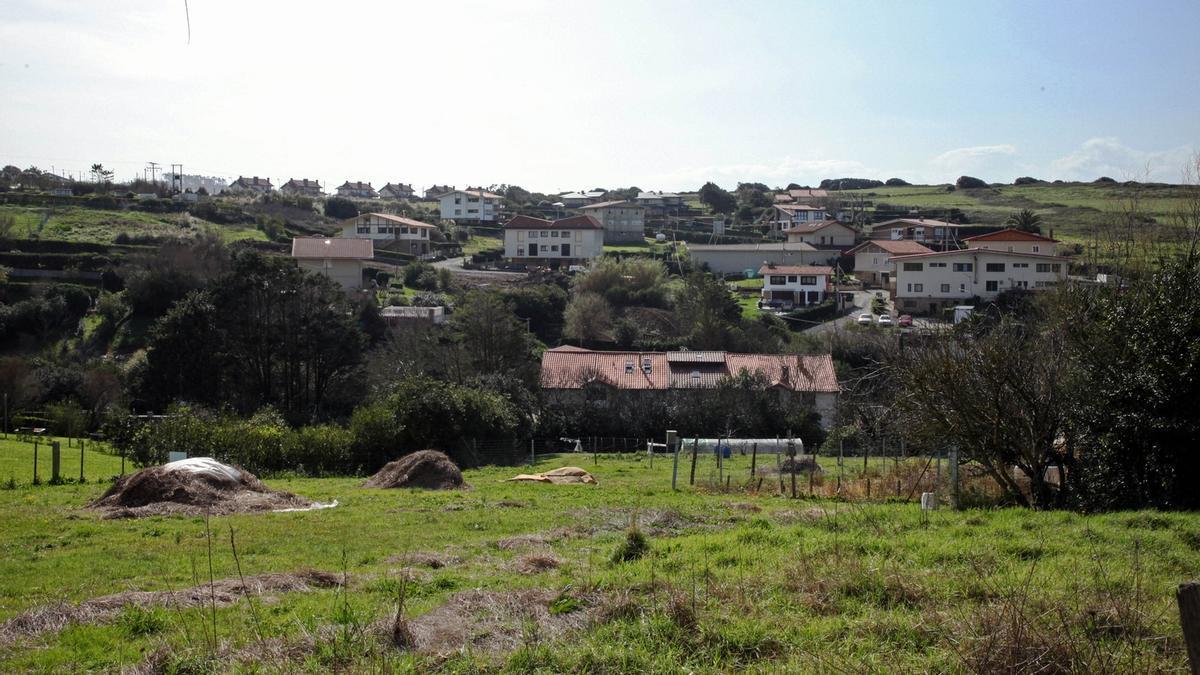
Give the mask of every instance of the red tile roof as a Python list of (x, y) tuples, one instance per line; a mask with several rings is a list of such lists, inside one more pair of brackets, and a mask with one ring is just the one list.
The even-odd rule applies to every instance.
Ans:
[(966, 237), (961, 240), (965, 242), (980, 241), (1032, 241), (1057, 243), (1057, 240), (1034, 233), (1020, 230), (1013, 228), (1008, 228), (999, 231)]
[(1053, 254), (1014, 252), (977, 248), (965, 248), (938, 252), (893, 256), (888, 260), (906, 260), (916, 258), (938, 257), (965, 254), (969, 255), (998, 256), (1014, 256), (1039, 259), (1049, 261), (1064, 262), (1066, 259)]
[(580, 207), (580, 210), (591, 210), (616, 207), (644, 209), (645, 207), (630, 201), (620, 200), (616, 200), (614, 201), (609, 201), (601, 202)]
[(412, 227), (433, 229), (436, 226), (409, 218), (384, 213), (370, 212), (347, 220), (343, 222), (346, 224), (354, 223), (365, 217), (371, 217), (383, 219), (395, 223)]
[(851, 255), (869, 247), (873, 246), (893, 255), (902, 255), (926, 253), (933, 252), (932, 250), (916, 241), (910, 240), (892, 240), (869, 240), (846, 251), (846, 255)]
[(812, 233), (833, 225), (841, 225), (844, 227), (848, 227), (836, 220), (830, 219), (808, 222), (806, 223), (798, 223), (784, 230), (784, 234), (795, 233)]
[(543, 229), (550, 230), (573, 229), (603, 229), (602, 225), (591, 215), (581, 215), (564, 218), (552, 221), (525, 215), (516, 215), (503, 225), (503, 229)]
[(307, 179), (308, 178), (298, 180), (293, 178), (288, 181), (283, 187), (310, 188), (319, 188), (321, 187), (318, 181)]
[(373, 243), (371, 239), (344, 238), (298, 237), (293, 239), (292, 252), (292, 257), (297, 258), (330, 259), (373, 259)]
[(762, 266), (759, 270), (760, 276), (771, 275), (822, 275), (831, 276), (834, 271), (832, 267), (826, 266), (780, 266)]
[[(817, 356), (754, 354), (735, 354), (723, 352), (608, 352), (584, 350), (572, 347), (548, 350), (543, 354), (541, 368), (542, 387), (549, 389), (579, 389), (591, 382), (599, 382), (622, 390), (666, 390), (676, 388), (708, 388), (744, 370), (764, 375), (770, 385), (803, 392), (839, 392), (839, 387), (831, 357), (827, 355)], [(678, 361), (681, 355), (701, 355), (705, 362)]]
[(336, 189), (372, 190), (373, 192), (374, 188), (370, 184), (359, 181), (352, 182), (346, 181)]

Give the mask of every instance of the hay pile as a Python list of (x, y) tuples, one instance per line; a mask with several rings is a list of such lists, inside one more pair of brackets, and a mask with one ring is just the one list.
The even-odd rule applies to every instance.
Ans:
[(563, 467), (537, 474), (520, 474), (506, 481), (535, 482), (558, 484), (597, 484), (595, 477), (587, 471), (577, 467)]
[(161, 466), (148, 468), (120, 478), (98, 499), (88, 506), (103, 512), (106, 519), (176, 514), (190, 515), (243, 513), (248, 512), (311, 508), (313, 503), (293, 494), (268, 488), (248, 471), (207, 458), (189, 458)]
[(422, 450), (405, 456), (400, 459), (387, 464), (363, 484), (364, 487), (381, 488), (403, 488), (452, 489), (466, 486), (461, 471), (448, 456), (441, 452), (433, 450)]

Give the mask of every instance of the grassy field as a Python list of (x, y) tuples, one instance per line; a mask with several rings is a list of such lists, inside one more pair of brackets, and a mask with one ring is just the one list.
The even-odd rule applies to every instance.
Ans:
[(1042, 184), (961, 190), (947, 192), (945, 186), (919, 186), (883, 187), (845, 192), (871, 200), (877, 209), (884, 205), (932, 210), (962, 209), (972, 224), (999, 225), (1010, 215), (1021, 209), (1032, 209), (1043, 218), (1043, 230), (1054, 229), (1056, 235), (1081, 236), (1093, 225), (1103, 223), (1126, 205), (1135, 201), (1145, 213), (1164, 223), (1170, 222), (1172, 215), (1189, 199), (1195, 199), (1197, 188), (1185, 186), (1129, 186), (1118, 184), (1066, 183), (1056, 184)]
[(463, 254), (467, 257), (485, 250), (492, 250), (503, 249), (504, 243), (502, 237), (497, 237), (478, 235), (473, 235), (471, 239), (463, 244)]
[(200, 231), (215, 231), (227, 242), (248, 239), (263, 241), (267, 239), (265, 234), (252, 225), (218, 225), (184, 214), (154, 214), (135, 211), (120, 211), (93, 209), (72, 206), (68, 207), (36, 208), (15, 206), (0, 206), (0, 217), (12, 216), (14, 223), (12, 236), (19, 238), (34, 238), (112, 244), (119, 235), (165, 237), (186, 237)]
[[(541, 458), (538, 469), (577, 463), (596, 474), (599, 486), (560, 486), (500, 482), (524, 467), (468, 470), (469, 491), (362, 490), (359, 479), (277, 479), (269, 485), (340, 506), (321, 511), (216, 517), (157, 517), (141, 520), (101, 520), (81, 507), (105, 489), (100, 483), (0, 489), (0, 621), (22, 619), (0, 626), (0, 668), (7, 670), (81, 670), (153, 665), (165, 671), (276, 670), (591, 672), (889, 672), (1025, 670), (1145, 672), (1186, 668), (1173, 605), (1173, 587), (1200, 568), (1200, 517), (1194, 514), (1122, 513), (1098, 516), (1014, 510), (935, 511), (925, 519), (912, 503), (861, 504), (780, 497), (774, 494), (687, 487), (687, 467), (681, 467), (682, 489), (672, 492), (670, 461), (575, 455)], [(346, 575), (349, 588), (280, 592), (207, 610), (145, 603), (28, 636), (39, 623), (32, 609), (127, 591), (180, 590), (210, 578), (218, 579), (311, 569)], [(407, 624), (426, 639), (469, 630), (465, 645), (446, 640), (441, 654), (397, 650), (387, 629), (402, 591)], [(634, 519), (647, 541), (645, 551), (625, 545)], [(738, 456), (723, 468), (741, 475), (748, 459)], [(716, 468), (710, 461), (697, 471), (704, 483)], [(868, 471), (886, 469), (887, 460), (871, 460)], [(217, 645), (204, 638), (216, 625)]]
[[(0, 442), (0, 482), (28, 485), (33, 482), (34, 454), (34, 445), (31, 441), (21, 440), (14, 434), (8, 434)], [(60, 470), (65, 479), (78, 480), (80, 476), (81, 449), (79, 440), (59, 437), (39, 437), (37, 445), (38, 476), (43, 483), (50, 480), (52, 464), (50, 443), (56, 440), (60, 442)], [(108, 453), (107, 446), (84, 440), (82, 451), (83, 477), (90, 482), (109, 479), (121, 472), (121, 458)]]
[(626, 253), (646, 253), (663, 254), (670, 250), (670, 243), (659, 243), (652, 239), (646, 238), (643, 242), (637, 243), (638, 242), (619, 244), (606, 244), (602, 249), (607, 253), (621, 252)]

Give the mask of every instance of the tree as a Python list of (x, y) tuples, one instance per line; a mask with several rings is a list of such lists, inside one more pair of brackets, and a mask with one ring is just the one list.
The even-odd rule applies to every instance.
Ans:
[(1024, 177), (1019, 177), (1014, 180), (1014, 185), (1027, 185), (1036, 184), (1044, 181), (1042, 181), (1033, 177), (1023, 176)]
[(689, 345), (694, 349), (728, 349), (731, 345), (733, 328), (741, 319), (741, 307), (722, 281), (711, 275), (700, 272), (694, 272), (687, 276), (676, 298), (676, 310), (681, 322), (688, 329)]
[(575, 295), (567, 305), (564, 315), (564, 336), (585, 343), (609, 339), (612, 327), (612, 307), (604, 297), (594, 292), (583, 292)]
[(698, 197), (701, 203), (705, 204), (713, 213), (727, 215), (734, 212), (737, 208), (737, 201), (735, 197), (712, 182), (708, 182), (703, 185), (699, 191)]
[(885, 186), (908, 186), (912, 184), (900, 178), (890, 178), (885, 181)]
[[(1045, 479), (1047, 467), (1072, 461), (1057, 443), (1068, 422), (1071, 404), (1071, 368), (1064, 331), (1036, 320), (1003, 317), (994, 325), (973, 333), (965, 330), (938, 337), (922, 347), (911, 347), (892, 356), (891, 379), (899, 384), (895, 403), (902, 427), (911, 439), (934, 450), (956, 445), (963, 456), (977, 462), (1013, 502), (1039, 508), (1057, 505)], [(1028, 495), (1010, 468), (1015, 467), (1029, 483)]]
[(467, 375), (513, 373), (526, 376), (533, 363), (533, 339), (524, 322), (516, 318), (509, 303), (497, 292), (477, 290), (468, 293), (459, 304), (451, 318), (451, 327), (455, 334), (455, 338), (462, 347), (469, 372), (462, 372), (463, 378)]
[(1034, 233), (1041, 233), (1042, 217), (1030, 209), (1023, 209), (1010, 215), (1005, 221), (1005, 225), (1023, 231)]
[(359, 211), (354, 202), (348, 199), (340, 197), (331, 197), (325, 201), (323, 212), (326, 217), (341, 219), (347, 219), (359, 216)]
[(114, 172), (105, 168), (101, 163), (96, 163), (91, 166), (90, 171), (94, 182), (100, 184), (106, 184), (110, 182), (114, 174)]
[(957, 188), (961, 189), (984, 188), (988, 187), (986, 182), (978, 178), (963, 175), (957, 179), (955, 184)]

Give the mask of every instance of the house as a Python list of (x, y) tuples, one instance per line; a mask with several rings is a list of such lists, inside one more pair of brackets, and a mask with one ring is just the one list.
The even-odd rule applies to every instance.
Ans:
[(985, 301), (994, 300), (1001, 292), (1017, 289), (1038, 290), (1052, 287), (1066, 279), (1068, 265), (1064, 258), (1048, 255), (971, 248), (896, 256), (889, 258), (895, 266), (895, 303), (898, 309), (907, 313), (937, 313), (943, 308), (963, 304), (963, 300), (976, 297)]
[(442, 324), (445, 320), (444, 307), (438, 306), (427, 307), (409, 306), (386, 306), (379, 312), (386, 324), (391, 327), (397, 327), (405, 324), (416, 323), (425, 323)]
[(453, 191), (455, 187), (447, 185), (437, 185), (435, 184), (424, 191), (424, 199), (429, 200), (437, 199), (444, 194)]
[(1013, 228), (1009, 228), (1004, 230), (962, 238), (962, 242), (969, 248), (977, 248), (1013, 252), (1029, 253), (1047, 255), (1056, 255), (1058, 241), (1050, 237)]
[(891, 259), (897, 256), (909, 255), (934, 252), (931, 249), (916, 241), (908, 240), (892, 240), (868, 240), (847, 251), (846, 255), (854, 255), (854, 276), (867, 285), (888, 288), (895, 275), (895, 266)]
[(408, 184), (394, 183), (388, 183), (378, 191), (379, 198), (387, 200), (406, 200), (415, 198), (415, 192), (412, 186)]
[(959, 248), (959, 230), (964, 226), (954, 223), (918, 217), (895, 219), (873, 224), (868, 238), (875, 240), (910, 240), (919, 242), (935, 250)]
[(821, 189), (801, 188), (797, 188), (775, 193), (773, 200), (775, 204), (799, 204), (818, 205), (829, 197), (827, 190)]
[(605, 240), (611, 244), (644, 241), (645, 221), (646, 208), (634, 202), (617, 200), (601, 202), (584, 206), (580, 210), (587, 214), (592, 216), (601, 223), (605, 231)]
[(319, 197), (324, 195), (322, 188), (318, 181), (305, 178), (297, 180), (292, 178), (279, 189), (282, 193), (290, 195), (298, 195), (315, 197)]
[(833, 268), (826, 266), (785, 266), (765, 265), (758, 270), (764, 282), (761, 298), (763, 304), (788, 308), (795, 306), (818, 304), (823, 301), (831, 286), (830, 280), (834, 273)]
[(440, 217), (445, 220), (452, 220), (456, 222), (494, 222), (498, 220), (502, 204), (502, 196), (481, 189), (472, 188), (465, 190), (452, 190), (442, 194), (438, 197), (440, 204)]
[(665, 396), (677, 391), (711, 389), (727, 378), (736, 376), (743, 371), (762, 376), (781, 397), (798, 396), (821, 416), (821, 425), (826, 428), (833, 424), (840, 388), (830, 355), (805, 356), (790, 354), (741, 354), (718, 351), (641, 352), (633, 351), (595, 351), (568, 346), (548, 350), (542, 355), (540, 380), (543, 393), (568, 402), (602, 402), (617, 397), (647, 398)]
[(810, 244), (817, 248), (846, 250), (854, 246), (859, 234), (857, 230), (835, 220), (816, 220), (796, 224), (783, 231), (789, 242), (801, 242)]
[(363, 271), (365, 262), (374, 258), (373, 242), (368, 239), (355, 239), (316, 237), (298, 237), (293, 239), (291, 256), (296, 260), (301, 268), (307, 271), (323, 274), (338, 283), (346, 290), (357, 290), (363, 288)]
[(552, 221), (519, 214), (504, 224), (505, 257), (513, 262), (540, 265), (575, 265), (584, 264), (602, 254), (606, 234), (604, 228), (592, 215), (579, 215)]
[(761, 242), (740, 244), (688, 244), (688, 251), (693, 264), (698, 268), (706, 269), (715, 274), (723, 275), (752, 273), (765, 264), (788, 265), (812, 265), (835, 264), (839, 255), (839, 251), (819, 250), (805, 242)]
[(755, 225), (764, 233), (777, 235), (800, 224), (831, 219), (829, 215), (824, 208), (806, 204), (777, 204), (765, 211)]
[(377, 199), (379, 196), (375, 189), (368, 183), (357, 181), (353, 182), (347, 181), (340, 186), (336, 188), (336, 192), (339, 197), (370, 199)]
[(431, 232), (437, 228), (427, 223), (395, 215), (371, 212), (343, 221), (341, 237), (346, 238), (369, 239), (379, 243), (382, 248), (421, 256), (431, 253)]
[(226, 190), (235, 194), (266, 194), (274, 191), (274, 188), (269, 179), (255, 176), (250, 178), (239, 176), (237, 180), (233, 181)]
[(574, 209), (598, 202), (603, 199), (604, 193), (600, 191), (590, 191), (588, 192), (576, 192), (566, 193), (559, 195), (559, 201), (564, 207)]
[(677, 213), (685, 207), (685, 201), (683, 196), (675, 193), (657, 192), (640, 192), (636, 198), (636, 203), (646, 208), (645, 216), (658, 217)]
[(51, 196), (60, 197), (69, 197), (73, 196), (73, 190), (69, 187), (52, 187), (47, 191)]

